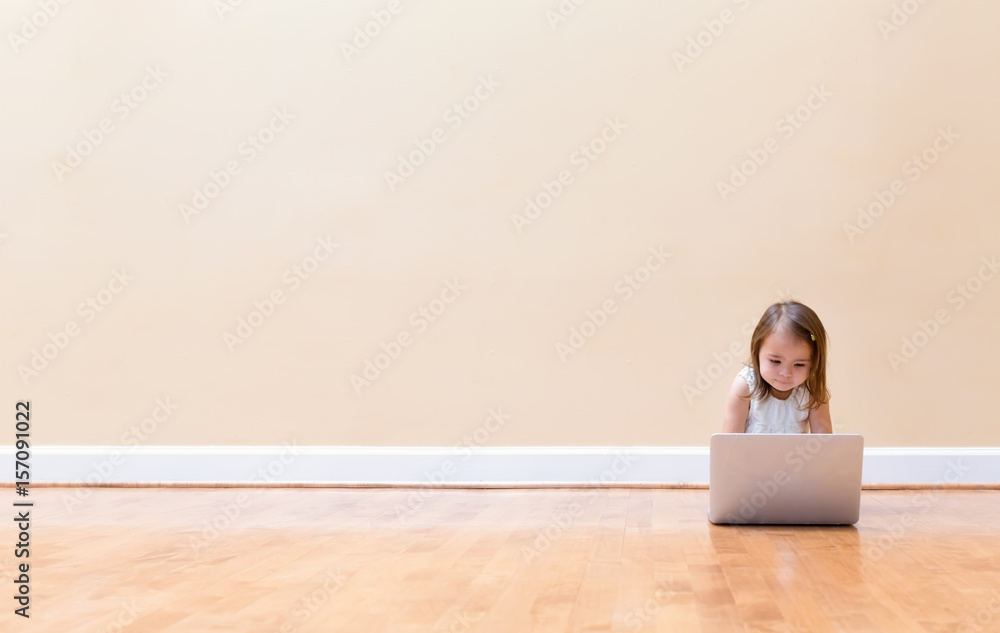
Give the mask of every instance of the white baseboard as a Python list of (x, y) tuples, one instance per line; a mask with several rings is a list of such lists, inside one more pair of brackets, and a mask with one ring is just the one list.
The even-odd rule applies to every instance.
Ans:
[[(289, 444), (277, 446), (41, 446), (30, 449), (30, 483), (77, 485), (130, 484), (236, 484), (399, 485), (555, 486), (564, 485), (655, 486), (695, 486), (708, 484), (709, 447), (371, 447), (299, 446)], [(925, 448), (864, 448), (863, 484), (1000, 484), (1000, 448), (929, 447)], [(0, 483), (10, 486), (14, 484), (15, 452), (11, 445), (0, 447)]]

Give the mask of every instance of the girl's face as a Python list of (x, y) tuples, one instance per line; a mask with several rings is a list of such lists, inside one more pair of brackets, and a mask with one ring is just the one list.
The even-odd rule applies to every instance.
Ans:
[(805, 382), (809, 375), (812, 358), (812, 345), (803, 340), (780, 329), (776, 329), (762, 342), (759, 354), (758, 365), (762, 378), (771, 386), (772, 390), (781, 393), (789, 392)]

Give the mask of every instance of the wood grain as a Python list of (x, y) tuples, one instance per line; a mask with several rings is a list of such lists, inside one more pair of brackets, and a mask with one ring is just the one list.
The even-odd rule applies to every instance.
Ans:
[[(450, 633), (600, 631), (770, 632), (1000, 631), (1000, 493), (993, 491), (864, 491), (860, 521), (852, 527), (714, 526), (707, 521), (707, 491), (667, 489), (298, 489), (50, 488), (33, 489), (31, 545), (32, 630), (63, 633), (193, 631)], [(10, 549), (0, 556), (0, 569), (9, 588), (17, 562)], [(9, 608), (0, 630), (22, 625)], [(5, 542), (16, 537), (8, 520)]]

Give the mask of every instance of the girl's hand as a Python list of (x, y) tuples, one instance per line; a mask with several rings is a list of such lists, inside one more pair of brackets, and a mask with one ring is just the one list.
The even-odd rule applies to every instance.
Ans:
[(808, 420), (809, 421), (810, 433), (814, 434), (821, 433), (833, 433), (832, 423), (828, 402), (815, 409), (810, 412)]
[(746, 421), (748, 416), (750, 404), (748, 400), (741, 399), (740, 396), (748, 396), (750, 392), (748, 384), (741, 376), (737, 375), (731, 387), (730, 392), (727, 398), (722, 427), (722, 433), (745, 433)]

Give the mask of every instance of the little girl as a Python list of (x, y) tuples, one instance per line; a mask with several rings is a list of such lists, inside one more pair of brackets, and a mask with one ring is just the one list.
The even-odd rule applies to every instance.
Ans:
[(750, 362), (736, 377), (727, 398), (722, 433), (833, 433), (829, 407), (829, 393), (826, 386), (826, 333), (821, 321), (812, 309), (796, 301), (786, 301), (771, 305), (764, 313), (752, 334)]

